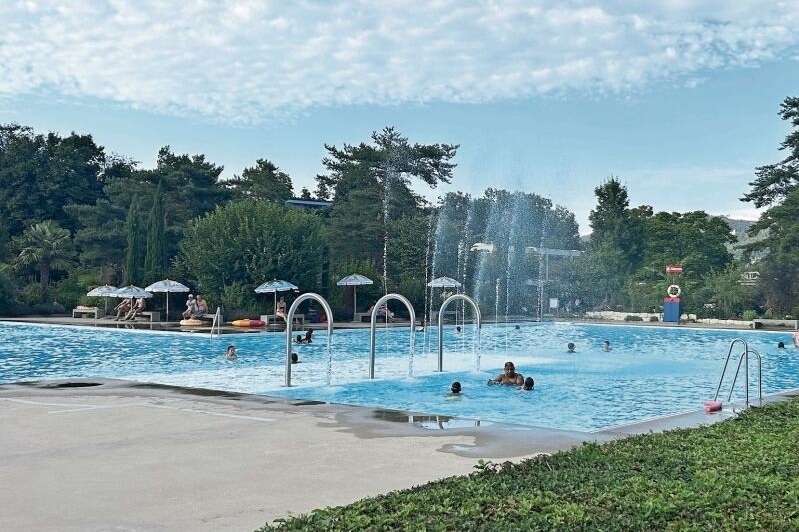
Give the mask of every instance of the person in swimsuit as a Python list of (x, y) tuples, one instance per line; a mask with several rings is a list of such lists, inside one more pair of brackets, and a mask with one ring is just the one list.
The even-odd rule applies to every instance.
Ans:
[(495, 384), (504, 385), (522, 386), (524, 383), (524, 378), (522, 374), (516, 372), (513, 362), (508, 361), (504, 365), (504, 372), (493, 379), (489, 379), (487, 384), (491, 385)]

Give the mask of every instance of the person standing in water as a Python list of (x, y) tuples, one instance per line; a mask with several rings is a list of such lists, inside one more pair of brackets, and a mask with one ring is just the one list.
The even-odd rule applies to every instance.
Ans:
[(493, 379), (489, 379), (487, 384), (490, 385), (496, 384), (503, 385), (507, 385), (522, 386), (524, 383), (524, 378), (522, 374), (516, 372), (513, 362), (509, 361), (504, 364), (504, 372)]
[(236, 360), (237, 358), (236, 349), (234, 345), (229, 345), (225, 353), (225, 358), (229, 360)]

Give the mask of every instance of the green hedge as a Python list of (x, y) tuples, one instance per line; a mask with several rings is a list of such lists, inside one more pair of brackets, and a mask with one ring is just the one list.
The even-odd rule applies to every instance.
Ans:
[(414, 488), (365, 499), (344, 507), (327, 508), (265, 526), (260, 531), (277, 530), (331, 531), (360, 530), (476, 530), (495, 531), (528, 530), (611, 531), (689, 530), (704, 531), (799, 530), (799, 402), (794, 400), (749, 410), (732, 419), (706, 427), (635, 436), (605, 444), (587, 443), (573, 450), (515, 463), (480, 462), (471, 476), (448, 478)]

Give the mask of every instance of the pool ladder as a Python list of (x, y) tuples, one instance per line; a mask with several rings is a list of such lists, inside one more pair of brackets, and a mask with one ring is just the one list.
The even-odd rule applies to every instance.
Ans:
[(210, 333), (210, 337), (213, 338), (214, 336), (214, 330), (216, 327), (216, 334), (218, 338), (221, 334), (221, 307), (217, 307), (212, 323)]
[(762, 406), (762, 362), (761, 357), (757, 351), (753, 349), (749, 349), (746, 341), (741, 338), (736, 338), (731, 343), (721, 375), (714, 399), (715, 402), (718, 399), (723, 382), (726, 375), (728, 366), (733, 354), (733, 350), (737, 344), (741, 344), (743, 349), (738, 360), (737, 367), (731, 384), (727, 402), (731, 400), (735, 385), (743, 362), (744, 368), (744, 380), (745, 408), (749, 408), (750, 404), (749, 395), (749, 353), (753, 354), (757, 358), (758, 384), (758, 406)]

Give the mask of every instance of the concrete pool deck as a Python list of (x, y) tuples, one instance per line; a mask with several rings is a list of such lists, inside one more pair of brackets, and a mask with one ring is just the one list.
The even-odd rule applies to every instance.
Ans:
[(0, 479), (0, 530), (125, 531), (250, 531), (276, 519), (328, 506), (344, 505), (365, 497), (411, 487), (440, 478), (471, 473), (479, 459), (496, 461), (515, 460), (569, 448), (587, 441), (609, 441), (626, 435), (715, 422), (733, 414), (707, 415), (699, 411), (602, 432), (586, 433), (493, 424), (475, 426), (475, 422), (365, 408), (101, 379), (72, 379), (61, 381), (0, 385)]
[[(587, 433), (484, 423), (403, 412), (105, 379), (73, 379), (0, 385), (0, 530), (123, 531), (252, 531), (276, 519), (421, 484), (440, 478), (471, 473), (479, 459), (502, 462), (568, 449), (587, 441), (607, 442), (624, 436), (717, 422), (735, 414), (728, 404), (721, 414), (708, 415), (699, 410), (606, 431)], [(90, 319), (54, 319), (43, 323), (85, 323)]]

